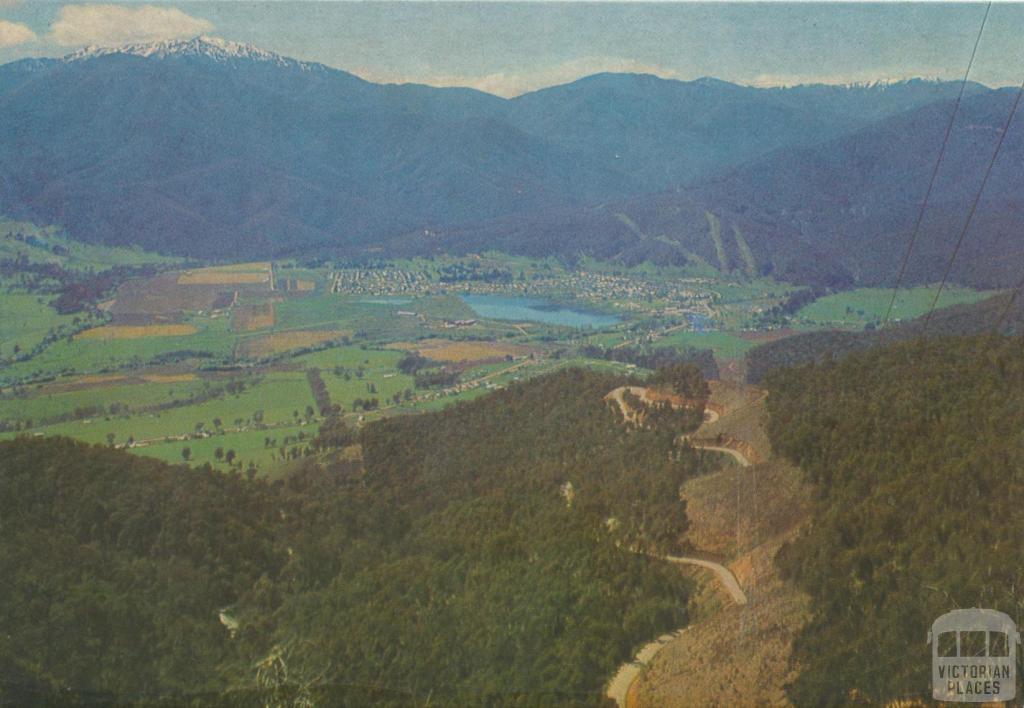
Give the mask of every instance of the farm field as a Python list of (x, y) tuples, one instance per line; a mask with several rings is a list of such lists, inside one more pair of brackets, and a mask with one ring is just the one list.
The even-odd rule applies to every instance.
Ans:
[(245, 263), (183, 271), (178, 276), (177, 281), (178, 285), (224, 285), (265, 284), (270, 285), (272, 281), (272, 271), (270, 262)]
[(176, 352), (187, 352), (207, 358), (224, 360), (230, 357), (233, 341), (226, 318), (195, 318), (185, 325), (195, 330), (192, 334), (163, 334), (161, 330), (149, 330), (149, 336), (114, 339), (85, 336), (59, 340), (31, 359), (6, 365), (0, 374), (0, 383), (26, 379), (51, 378), (56, 375), (64, 375), (116, 371), (126, 369), (134, 370), (148, 364), (158, 363)]
[[(216, 430), (218, 420), (221, 428), (245, 428), (261, 423), (266, 426), (287, 425), (306, 415), (308, 407), (314, 402), (303, 372), (270, 373), (262, 378), (251, 380), (244, 391), (195, 404), (135, 415), (111, 415), (79, 421), (71, 421), (33, 429), (33, 433), (43, 433), (49, 435), (66, 435), (90, 442), (108, 442), (108, 434), (115, 434), (115, 442), (122, 443), (131, 438), (138, 442), (172, 436), (179, 436)], [(91, 391), (95, 397), (110, 395), (100, 387)]]
[(332, 329), (312, 330), (293, 329), (279, 332), (274, 332), (241, 338), (236, 349), (236, 357), (243, 359), (258, 359), (298, 349), (307, 348), (329, 342), (341, 340), (350, 336), (348, 331)]
[(484, 387), (479, 387), (460, 392), (441, 395), (431, 398), (422, 400), (406, 408), (410, 412), (425, 412), (442, 410), (447, 407), (458, 403), (472, 400), (488, 393), (489, 389)]
[[(210, 438), (286, 428), (306, 427), (315, 418), (313, 397), (304, 371), (271, 372), (261, 376), (234, 380), (245, 384), (243, 390), (187, 405), (189, 395), (199, 396), (217, 383), (197, 380), (175, 383), (161, 382), (133, 385), (98, 386), (68, 393), (0, 400), (0, 413), (23, 420), (33, 415), (37, 419), (44, 419), (87, 406), (102, 406), (109, 412), (111, 403), (134, 410), (178, 399), (185, 400), (186, 404), (164, 410), (122, 414), (109, 414), (33, 427), (25, 431), (33, 435), (63, 435), (88, 442), (118, 445), (136, 443), (135, 451), (149, 450), (165, 443), (166, 438), (181, 438), (179, 447)], [(201, 459), (197, 452), (196, 462), (215, 461)], [(15, 432), (7, 432), (3, 437), (12, 437)], [(205, 450), (206, 446), (200, 444), (197, 450)]]
[[(116, 266), (169, 266), (181, 261), (133, 249), (119, 249), (83, 244), (68, 238), (57, 228), (44, 228), (21, 222), (0, 218), (0, 261), (6, 264), (0, 274), (0, 364), (31, 355), (51, 341), (57, 341), (90, 325), (103, 323), (100, 313), (93, 311), (59, 312), (52, 304), (55, 295), (64, 286), (58, 276), (66, 278), (86, 278), (90, 272)], [(37, 272), (26, 272), (26, 265), (37, 266)]]
[(602, 333), (589, 336), (586, 340), (592, 344), (609, 348), (619, 345), (629, 343), (629, 335), (618, 332), (613, 333)]
[(407, 351), (417, 351), (427, 359), (442, 362), (464, 362), (527, 356), (533, 351), (526, 346), (501, 342), (475, 341), (456, 341), (440, 339), (424, 339), (416, 342), (394, 342), (387, 347)]
[(495, 362), (475, 365), (468, 368), (463, 372), (463, 378), (467, 380), (473, 380), (492, 376), (509, 368), (510, 363), (506, 361)]
[(30, 351), (41, 343), (47, 335), (62, 328), (71, 328), (75, 322), (75, 316), (58, 314), (42, 297), (35, 294), (7, 292), (0, 296), (0, 360), (7, 359), (20, 353)]
[(404, 374), (396, 373), (394, 369), (370, 369), (361, 379), (349, 373), (337, 374), (331, 371), (325, 371), (321, 374), (332, 402), (340, 406), (342, 410), (354, 410), (357, 400), (377, 399), (381, 407), (393, 404), (395, 395), (402, 396), (408, 391), (414, 391), (415, 385), (413, 378)]
[(331, 348), (299, 355), (292, 358), (294, 364), (307, 368), (317, 368), (326, 370), (335, 367), (342, 367), (354, 370), (361, 366), (371, 368), (379, 368), (390, 371), (401, 357), (401, 352), (377, 349), (364, 346), (349, 345)]
[(333, 329), (351, 332), (353, 339), (371, 342), (418, 338), (436, 332), (443, 331), (443, 319), (474, 318), (472, 310), (457, 298), (444, 296), (430, 296), (399, 302), (385, 299), (315, 293), (308, 296), (290, 298), (275, 306), (276, 316), (275, 331), (299, 329)]
[(716, 356), (725, 359), (739, 358), (757, 343), (742, 337), (739, 332), (719, 331), (709, 331), (699, 332), (683, 330), (671, 333), (657, 340), (657, 346), (668, 346), (706, 348), (713, 350)]
[(148, 408), (180, 400), (187, 400), (201, 394), (210, 388), (211, 382), (200, 380), (193, 375), (184, 374), (177, 380), (142, 380), (135, 384), (127, 377), (112, 375), (105, 381), (100, 377), (93, 383), (81, 380), (77, 383), (46, 387), (41, 391), (35, 391), (18, 396), (10, 394), (0, 397), (0, 421), (14, 422), (25, 421), (38, 423), (89, 409), (102, 409), (105, 413), (111, 410)]
[(128, 340), (158, 337), (176, 337), (187, 336), (197, 333), (198, 329), (190, 324), (177, 324), (123, 325), (106, 325), (84, 330), (73, 337), (79, 340), (90, 340), (95, 339), (107, 341), (112, 340)]
[[(159, 443), (146, 447), (132, 449), (137, 454), (156, 458), (171, 463), (180, 463), (185, 459), (183, 451), (189, 449), (187, 461), (193, 464), (207, 464), (223, 470), (237, 469), (245, 472), (252, 464), (259, 475), (274, 478), (282, 471), (290, 456), (296, 454), (308, 445), (308, 440), (316, 434), (316, 425), (296, 425), (264, 430), (255, 430), (218, 434), (205, 438)], [(235, 453), (231, 465), (224, 458), (230, 451)], [(218, 458), (218, 449), (225, 455)], [(286, 449), (282, 456), (281, 448)]]
[[(802, 308), (795, 315), (802, 326), (830, 326), (846, 328), (861, 328), (870, 323), (879, 323), (884, 317), (892, 296), (892, 289), (863, 288), (825, 296)], [(927, 313), (934, 299), (936, 286), (903, 290), (898, 293), (893, 309), (892, 317), (894, 321), (909, 320)], [(988, 291), (977, 291), (954, 286), (948, 286), (943, 289), (937, 307), (945, 307), (957, 304), (973, 303), (995, 293)]]
[(482, 396), (492, 390), (506, 386), (514, 382), (552, 373), (561, 369), (575, 367), (615, 373), (632, 373), (645, 374), (645, 370), (618, 362), (572, 357), (572, 358), (531, 361), (520, 361), (513, 364), (505, 363), (487, 364), (467, 370), (462, 378), (473, 386), (464, 385), (460, 390), (446, 390), (434, 392), (418, 392), (414, 400), (384, 410), (367, 413), (364, 419), (371, 420), (396, 412), (403, 413), (434, 411)]
[(411, 391), (415, 388), (414, 378), (398, 371), (397, 364), (404, 354), (393, 350), (364, 349), (356, 346), (343, 346), (301, 356), (294, 359), (295, 363), (319, 370), (332, 403), (340, 406), (343, 411), (353, 411), (356, 400), (378, 399), (380, 406), (388, 405), (396, 394), (404, 395), (406, 391)]
[(273, 302), (263, 302), (256, 304), (240, 304), (235, 307), (232, 314), (232, 326), (235, 332), (250, 332), (272, 327), (276, 321), (274, 306)]

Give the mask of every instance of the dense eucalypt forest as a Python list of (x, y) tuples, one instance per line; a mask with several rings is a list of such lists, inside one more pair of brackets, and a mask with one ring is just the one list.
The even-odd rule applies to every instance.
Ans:
[[(0, 444), (0, 674), (0, 702), (103, 700), (123, 702), (282, 703), (303, 699), (323, 704), (600, 704), (602, 684), (639, 644), (685, 622), (689, 584), (676, 569), (632, 550), (673, 550), (687, 525), (679, 484), (702, 471), (698, 456), (677, 446), (678, 425), (629, 428), (603, 396), (615, 387), (637, 381), (581, 370), (565, 370), (432, 414), (390, 418), (356, 431), (333, 419), (314, 443), (319, 451), (276, 482), (177, 466), (64, 439), (20, 439)], [(677, 369), (669, 377), (680, 394), (699, 398), (705, 387), (700, 376)]]
[(1023, 606), (1024, 524), (1020, 511), (1024, 503), (1024, 340), (1017, 338), (973, 337), (925, 340), (852, 354), (841, 360), (778, 371), (768, 378), (771, 440), (774, 448), (799, 464), (817, 491), (812, 525), (777, 558), (783, 572), (811, 595), (814, 612), (795, 645), (795, 658), (802, 671), (788, 691), (795, 705), (843, 704), (860, 697), (872, 702), (930, 695), (930, 653), (925, 636), (934, 618), (953, 608), (986, 607), (1004, 611), (1021, 623)]

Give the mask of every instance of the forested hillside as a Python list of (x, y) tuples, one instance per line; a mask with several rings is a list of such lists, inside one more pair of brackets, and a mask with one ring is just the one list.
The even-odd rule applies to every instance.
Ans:
[(774, 449), (798, 463), (817, 491), (810, 527), (776, 559), (783, 572), (811, 596), (814, 615), (796, 642), (794, 657), (802, 672), (788, 693), (796, 705), (842, 704), (859, 696), (871, 702), (930, 695), (930, 652), (925, 638), (933, 619), (956, 607), (990, 607), (1021, 620), (1020, 588), (1024, 585), (1024, 523), (1019, 512), (1024, 502), (1024, 416), (1019, 396), (1024, 387), (1024, 339), (973, 337), (919, 341), (850, 355), (841, 361), (778, 371), (768, 379), (769, 433)]
[(283, 496), (264, 482), (163, 464), (106, 448), (91, 447), (64, 439), (23, 439), (0, 444), (0, 626), (0, 703), (21, 704), (57, 699), (134, 700), (186, 693), (199, 695), (224, 690), (220, 668), (235, 652), (227, 631), (218, 620), (218, 612), (251, 591), (261, 577), (277, 578), (288, 558), (278, 539)]
[[(627, 548), (674, 549), (687, 524), (679, 484), (702, 471), (697, 455), (674, 447), (677, 426), (628, 429), (602, 398), (629, 379), (569, 369), (433, 414), (393, 418), (368, 425), (359, 435), (365, 463), (345, 462), (328, 447), (357, 439), (336, 422), (319, 439), (323, 454), (275, 484), (162, 464), (117, 451), (59, 440), (21, 439), (0, 445), (0, 668), (5, 679), (0, 697), (17, 702), (57, 697), (127, 701), (200, 698), (204, 703), (307, 699), (324, 704), (596, 704), (604, 682), (637, 644), (686, 622), (688, 584), (678, 572)], [(678, 370), (674, 384), (704, 389), (696, 370)]]
[[(997, 327), (1001, 334), (1021, 334), (1024, 330), (1024, 299), (1006, 292), (976, 303), (953, 306), (936, 310), (926, 326), (926, 316), (905, 322), (891, 323), (885, 330), (880, 341), (892, 343), (926, 337), (977, 335), (993, 331)], [(878, 331), (868, 330), (857, 332), (836, 330), (804, 333), (759, 345), (746, 354), (748, 382), (758, 384), (775, 368), (796, 366), (816, 362), (827, 356), (837, 358), (854, 351), (864, 350), (880, 343)]]

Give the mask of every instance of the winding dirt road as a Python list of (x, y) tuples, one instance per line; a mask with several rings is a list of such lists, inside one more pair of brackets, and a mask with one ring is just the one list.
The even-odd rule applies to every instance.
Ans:
[(687, 565), (695, 565), (712, 571), (733, 600), (738, 605), (744, 605), (748, 602), (746, 595), (740, 586), (735, 576), (727, 567), (712, 561), (691, 557), (664, 556), (662, 559), (671, 563)]
[[(645, 667), (663, 647), (687, 629), (684, 627), (674, 632), (663, 635), (643, 646), (633, 660), (620, 666), (607, 688), (606, 695), (615, 701), (618, 706), (625, 708), (630, 687)], [(685, 556), (651, 556), (672, 563), (682, 565), (693, 565), (710, 570), (737, 605), (746, 605), (747, 598), (734, 574), (724, 565), (700, 558)], [(730, 455), (743, 467), (749, 467), (752, 463), (743, 453), (728, 447), (703, 443), (699, 441), (689, 440), (690, 444), (696, 448), (719, 452)], [(619, 405), (624, 417), (628, 420), (626, 405), (622, 395), (622, 389), (617, 389), (610, 395)], [(714, 421), (719, 417), (715, 414)]]
[[(634, 412), (625, 401), (624, 395), (627, 391), (631, 394), (645, 401), (650, 401), (647, 387), (635, 386), (623, 386), (613, 390), (606, 395), (605, 399), (616, 403), (624, 419), (628, 422), (636, 423), (636, 417)], [(720, 417), (718, 412), (706, 407), (704, 411), (704, 420), (702, 424), (704, 425), (716, 422)]]
[(708, 444), (697, 441), (690, 440), (690, 444), (697, 449), (709, 450), (726, 454), (732, 457), (742, 466), (747, 467), (751, 465), (751, 461), (742, 453), (734, 449), (728, 447)]

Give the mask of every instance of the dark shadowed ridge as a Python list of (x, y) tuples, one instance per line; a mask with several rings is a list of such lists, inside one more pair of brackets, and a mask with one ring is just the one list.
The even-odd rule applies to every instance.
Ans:
[[(725, 272), (772, 275), (795, 283), (836, 288), (892, 285), (935, 160), (952, 102), (940, 100), (883, 118), (857, 130), (805, 147), (790, 145), (743, 164), (691, 182), (688, 187), (589, 205), (460, 225), (400, 244), (431, 252), (471, 252), (492, 245), (535, 255), (555, 249), (562, 255), (581, 253), (628, 262), (669, 258), (708, 263)], [(1013, 100), (1012, 90), (989, 91), (972, 87), (957, 119), (907, 275), (907, 285), (938, 281)], [(1016, 283), (1024, 264), (1019, 235), (1024, 229), (1019, 166), (1024, 158), (1024, 122), (1013, 123), (951, 277), (952, 282), (991, 289)], [(850, 105), (850, 94), (831, 87), (817, 87)], [(914, 92), (935, 87), (934, 82), (906, 83)], [(802, 88), (770, 90), (788, 99)], [(895, 86), (849, 90), (878, 91), (889, 97)], [(557, 246), (544, 245), (556, 234), (563, 234)]]

